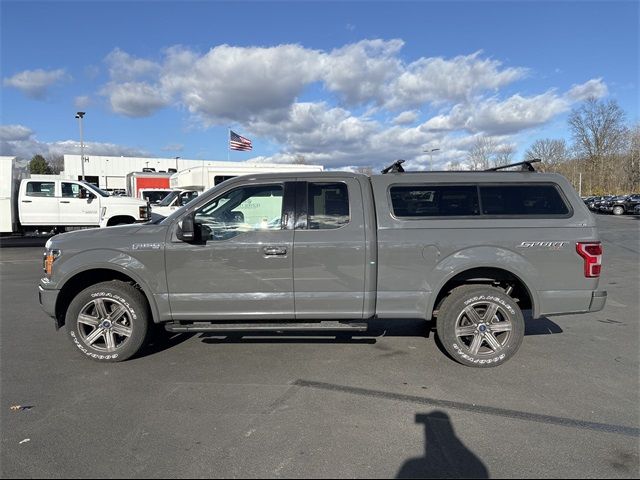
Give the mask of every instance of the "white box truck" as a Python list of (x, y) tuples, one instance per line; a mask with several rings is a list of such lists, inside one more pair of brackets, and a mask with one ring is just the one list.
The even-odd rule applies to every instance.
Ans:
[(152, 212), (166, 217), (195, 198), (201, 193), (220, 184), (226, 180), (240, 176), (261, 173), (310, 172), (323, 171), (325, 167), (318, 165), (254, 163), (250, 162), (239, 163), (235, 162), (216, 162), (216, 164), (203, 166), (196, 166), (185, 169), (173, 174), (170, 179), (170, 185), (173, 190), (171, 194), (166, 196), (161, 202), (152, 206)]
[(15, 157), (0, 157), (0, 207), (1, 227), (0, 234), (22, 234), (32, 232), (52, 232), (87, 227), (102, 227), (146, 221), (150, 218), (150, 209), (147, 202), (137, 199), (122, 197), (113, 197), (93, 185), (86, 182), (62, 179), (54, 175), (50, 176), (40, 175), (33, 178), (19, 178)]

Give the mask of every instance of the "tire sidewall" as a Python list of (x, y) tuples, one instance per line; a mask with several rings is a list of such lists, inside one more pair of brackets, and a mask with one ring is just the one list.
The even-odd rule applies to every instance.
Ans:
[[(147, 334), (148, 324), (146, 307), (140, 297), (140, 293), (132, 286), (119, 282), (105, 282), (88, 287), (82, 291), (72, 300), (67, 311), (65, 321), (67, 332), (72, 343), (80, 353), (93, 360), (107, 363), (123, 361), (136, 354), (142, 345)], [(82, 308), (88, 303), (98, 298), (112, 299), (121, 303), (127, 308), (131, 318), (132, 334), (125, 344), (112, 353), (108, 353), (97, 350), (84, 342), (79, 332), (77, 318)]]
[[(515, 355), (523, 340), (525, 327), (523, 314), (516, 302), (502, 290), (496, 287), (486, 286), (469, 287), (465, 286), (455, 290), (451, 294), (443, 303), (437, 316), (437, 332), (443, 346), (452, 358), (465, 365), (482, 368), (493, 367), (503, 364)], [(508, 315), (512, 325), (511, 335), (509, 341), (501, 351), (490, 357), (484, 356), (473, 356), (467, 351), (465, 346), (461, 344), (455, 333), (456, 321), (461, 312), (468, 306), (479, 301), (488, 301), (499, 304), (504, 312)]]

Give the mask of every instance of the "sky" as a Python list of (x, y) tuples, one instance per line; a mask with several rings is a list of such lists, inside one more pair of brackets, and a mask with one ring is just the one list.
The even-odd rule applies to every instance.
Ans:
[[(454, 162), (464, 163), (478, 138), (490, 138), (499, 150), (512, 151), (514, 160), (520, 160), (529, 145), (539, 138), (571, 138), (566, 116), (589, 96), (619, 102), (630, 125), (638, 122), (639, 42), (639, 5), (637, 1), (502, 2), (470, 1), (243, 2), (131, 1), (0, 1), (1, 89), (0, 154), (29, 158), (38, 153), (48, 155), (79, 153), (79, 127), (75, 112), (86, 111), (83, 127), (87, 155), (146, 156), (191, 159), (319, 163), (329, 168), (370, 167), (377, 169), (403, 157), (410, 169), (447, 168)], [(252, 140), (252, 152), (228, 151), (228, 128)]]

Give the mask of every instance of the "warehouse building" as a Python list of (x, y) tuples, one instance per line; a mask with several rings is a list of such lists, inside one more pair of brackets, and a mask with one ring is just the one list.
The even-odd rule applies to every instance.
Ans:
[[(85, 180), (105, 190), (113, 190), (126, 189), (126, 175), (131, 172), (140, 172), (146, 169), (152, 169), (157, 172), (174, 172), (197, 166), (236, 166), (240, 163), (245, 164), (251, 162), (235, 162), (168, 158), (125, 157), (119, 156), (107, 156), (85, 155), (84, 168)], [(81, 155), (68, 155), (64, 154), (64, 169), (60, 176), (64, 178), (81, 180), (82, 176)]]

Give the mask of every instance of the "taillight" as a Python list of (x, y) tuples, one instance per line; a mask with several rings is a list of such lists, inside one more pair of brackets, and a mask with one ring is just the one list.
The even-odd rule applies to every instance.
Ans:
[(600, 242), (578, 242), (576, 245), (576, 251), (584, 260), (584, 277), (591, 278), (599, 277), (601, 272), (601, 265), (603, 249)]

